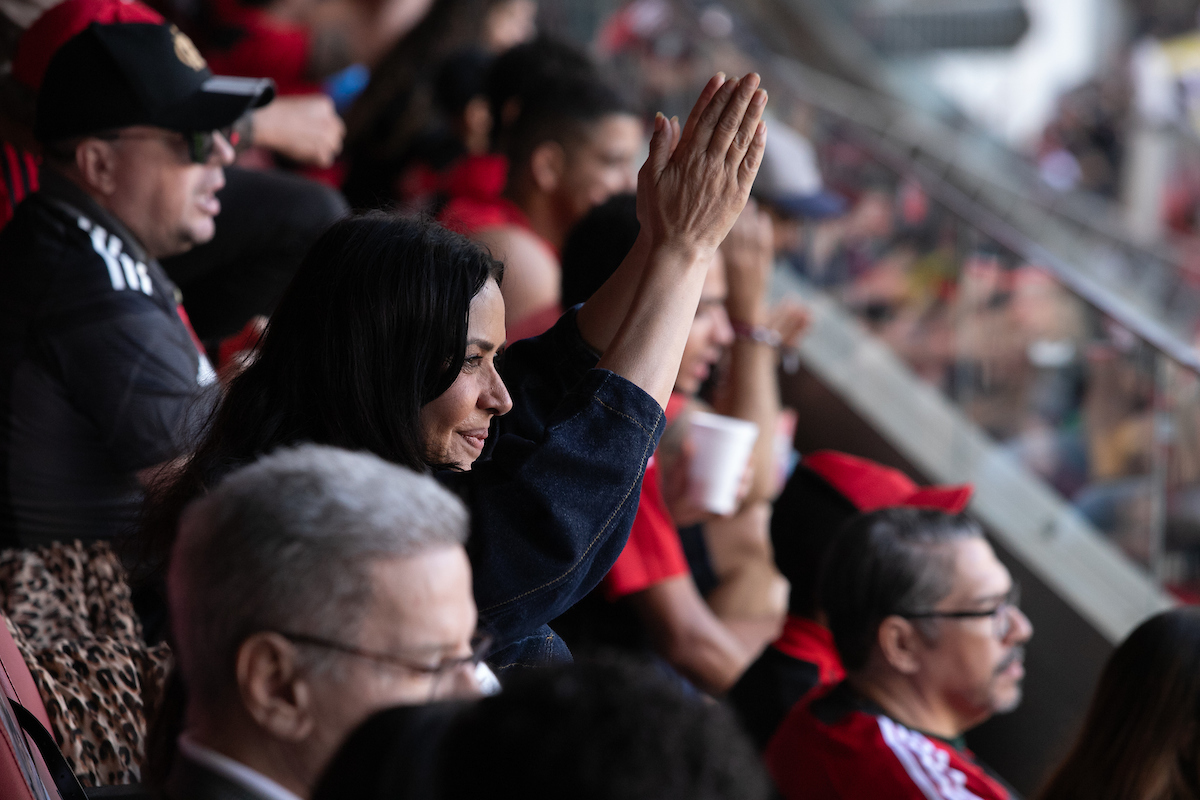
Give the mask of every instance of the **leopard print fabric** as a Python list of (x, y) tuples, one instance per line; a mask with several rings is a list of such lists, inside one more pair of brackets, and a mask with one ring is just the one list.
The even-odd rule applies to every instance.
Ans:
[(102, 542), (87, 544), (78, 541), (39, 548), (0, 551), (0, 609), (40, 691), (53, 732), (81, 784), (93, 786), (129, 783), (139, 781), (148, 721), (161, 696), (171, 657), (167, 646), (147, 647), (143, 642), (124, 569), (109, 544)]

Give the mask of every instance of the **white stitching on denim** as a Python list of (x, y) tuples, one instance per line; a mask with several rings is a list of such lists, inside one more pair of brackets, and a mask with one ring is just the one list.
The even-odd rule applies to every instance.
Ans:
[[(590, 551), (603, 536), (620, 509), (625, 504), (633, 490), (632, 484), (613, 511), (578, 560), (559, 576), (542, 585), (507, 600), (479, 610), (480, 615), (486, 614), (535, 594), (560, 582), (576, 570)], [(648, 432), (636, 419), (612, 408), (594, 396), (593, 400), (617, 414), (631, 420), (649, 436), (642, 457), (642, 473), (644, 473), (648, 459), (647, 452), (650, 448), (653, 437), (652, 432)], [(659, 408), (655, 429), (663, 412)]]

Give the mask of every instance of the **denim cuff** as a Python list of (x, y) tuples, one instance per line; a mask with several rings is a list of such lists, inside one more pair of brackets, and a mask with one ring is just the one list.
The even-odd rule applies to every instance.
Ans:
[[(577, 402), (586, 396), (611, 413), (628, 420), (642, 429), (652, 440), (650, 453), (654, 451), (666, 425), (664, 410), (652, 396), (626, 378), (606, 369), (593, 367), (583, 377), (567, 397), (570, 406), (570, 396), (575, 396)], [(551, 421), (547, 428), (555, 427), (555, 422)]]
[(628, 380), (606, 369), (592, 369), (560, 400), (538, 441), (502, 435), (491, 460), (479, 462), (459, 480), (470, 483), (474, 530), (467, 546), (475, 571), (475, 591), (481, 623), (506, 644), (527, 636), (562, 613), (596, 587), (623, 550), (636, 511), (644, 469), (665, 428), (665, 414), (654, 398)]

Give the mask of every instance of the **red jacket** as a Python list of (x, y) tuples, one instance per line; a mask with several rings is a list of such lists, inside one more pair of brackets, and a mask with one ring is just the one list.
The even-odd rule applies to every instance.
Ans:
[(770, 741), (764, 758), (785, 800), (876, 800), (1009, 800), (1010, 794), (1003, 784), (984, 770), (965, 747), (905, 727), (884, 714), (882, 710), (857, 695), (844, 681), (828, 693), (796, 706)]

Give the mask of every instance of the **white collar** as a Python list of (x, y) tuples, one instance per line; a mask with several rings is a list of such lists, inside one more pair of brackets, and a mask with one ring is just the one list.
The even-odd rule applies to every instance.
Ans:
[(190, 760), (235, 783), (265, 800), (301, 800), (301, 798), (269, 778), (244, 764), (199, 743), (185, 733), (178, 738), (178, 746), (181, 753)]

